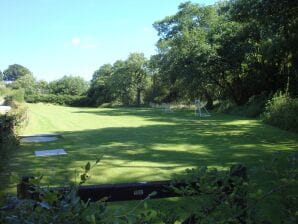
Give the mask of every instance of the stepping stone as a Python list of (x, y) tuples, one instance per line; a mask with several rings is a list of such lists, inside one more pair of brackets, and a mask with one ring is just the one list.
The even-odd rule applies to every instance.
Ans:
[(54, 156), (61, 155), (65, 155), (68, 153), (63, 149), (53, 149), (51, 150), (43, 150), (35, 151), (35, 156)]
[(55, 134), (38, 134), (40, 135), (23, 136), (19, 136), (21, 137), (20, 141), (25, 143), (36, 142), (49, 142), (58, 140), (58, 138), (62, 136)]

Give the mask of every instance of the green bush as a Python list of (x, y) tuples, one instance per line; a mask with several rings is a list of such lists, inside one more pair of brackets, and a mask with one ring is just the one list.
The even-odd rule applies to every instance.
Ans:
[(90, 102), (88, 101), (90, 101), (87, 97), (83, 96), (62, 95), (49, 94), (38, 94), (34, 95), (29, 95), (25, 97), (25, 101), (29, 103), (39, 103), (39, 102), (55, 104), (61, 105), (76, 106), (88, 106)]
[(23, 104), (17, 103), (13, 101), (11, 105), (12, 105), (12, 109), (9, 113), (1, 115), (0, 116), (0, 159), (1, 157), (0, 164), (0, 171), (1, 171), (7, 162), (7, 160), (12, 151), (16, 149), (19, 142), (17, 137), (18, 131), (23, 125), (26, 125), (27, 119), (27, 107)]
[(225, 101), (221, 102), (218, 108), (218, 112), (222, 112), (230, 114), (248, 117), (256, 118), (260, 116), (264, 111), (267, 100), (267, 94), (263, 93), (259, 95), (255, 95), (249, 98), (249, 101), (245, 104), (240, 106), (233, 103), (229, 101)]
[(267, 102), (266, 106), (265, 111), (262, 116), (264, 122), (271, 125), (276, 126), (282, 129), (291, 131), (298, 132), (298, 99), (296, 98), (292, 98), (286, 94), (278, 93), (274, 95), (272, 99)]
[(24, 93), (25, 93), (24, 89), (21, 89), (13, 90), (9, 88), (0, 88), (0, 96), (5, 99), (5, 103), (6, 105), (10, 105), (13, 101), (21, 103), (22, 102), (24, 102)]

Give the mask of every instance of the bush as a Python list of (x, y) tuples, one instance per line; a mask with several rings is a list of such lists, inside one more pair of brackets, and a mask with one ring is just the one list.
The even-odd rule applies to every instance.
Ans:
[(267, 102), (266, 106), (265, 111), (262, 116), (264, 122), (271, 125), (276, 126), (282, 129), (291, 131), (298, 132), (298, 99), (296, 98), (292, 98), (286, 94), (278, 93), (274, 95), (272, 99)]
[(1, 88), (0, 91), (0, 96), (4, 97), (5, 103), (6, 105), (10, 105), (13, 101), (21, 103), (22, 102), (24, 102), (24, 93), (25, 93), (24, 89), (13, 90), (9, 88)]
[(7, 162), (7, 158), (8, 158), (12, 151), (16, 149), (19, 142), (17, 136), (19, 128), (26, 124), (27, 120), (27, 107), (22, 104), (17, 103), (13, 101), (11, 105), (12, 105), (12, 109), (9, 113), (2, 115), (0, 115), (0, 156), (1, 160), (0, 167), (0, 172)]
[(30, 95), (25, 97), (25, 101), (29, 103), (39, 103), (39, 102), (56, 104), (60, 105), (77, 106), (87, 106), (90, 104), (90, 100), (87, 97), (83, 96), (62, 95), (48, 94), (37, 94), (35, 95)]
[(249, 98), (248, 102), (245, 105), (239, 106), (229, 101), (223, 101), (218, 108), (218, 112), (222, 112), (230, 114), (248, 117), (256, 118), (260, 116), (264, 111), (267, 100), (267, 94), (263, 93), (259, 95), (255, 95)]

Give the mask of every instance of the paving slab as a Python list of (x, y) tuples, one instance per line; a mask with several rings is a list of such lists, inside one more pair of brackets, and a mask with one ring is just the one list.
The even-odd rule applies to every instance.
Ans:
[(38, 156), (54, 156), (61, 155), (65, 155), (68, 153), (63, 149), (52, 149), (48, 150), (39, 150), (35, 151), (35, 155)]
[(36, 142), (49, 142), (59, 140), (57, 139), (61, 137), (62, 136), (55, 134), (39, 134), (35, 135), (21, 136), (20, 137), (20, 141), (25, 143)]

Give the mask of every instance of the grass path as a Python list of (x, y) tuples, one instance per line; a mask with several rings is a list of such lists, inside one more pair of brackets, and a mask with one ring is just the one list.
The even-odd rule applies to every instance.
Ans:
[[(22, 134), (58, 133), (64, 137), (58, 141), (46, 143), (23, 143), (11, 163), (11, 170), (18, 175), (35, 175), (39, 173), (43, 174), (52, 185), (60, 185), (75, 178), (75, 170), (79, 170), (87, 161), (95, 161), (97, 156), (101, 155), (105, 156), (100, 163), (93, 171), (89, 184), (100, 183), (110, 183), (157, 180), (173, 178), (176, 174), (180, 174), (187, 168), (206, 165), (221, 168), (226, 168), (235, 163), (241, 163), (249, 166), (253, 164), (270, 160), (272, 153), (276, 151), (297, 151), (298, 135), (271, 127), (254, 120), (225, 115), (214, 115), (208, 118), (198, 119), (190, 111), (168, 113), (148, 108), (117, 108), (113, 109), (97, 108), (75, 108), (41, 104), (30, 104), (29, 109), (30, 122)], [(35, 157), (33, 151), (53, 148), (63, 148), (69, 153), (65, 156), (53, 157)], [(9, 191), (15, 191), (15, 182), (8, 187)]]

